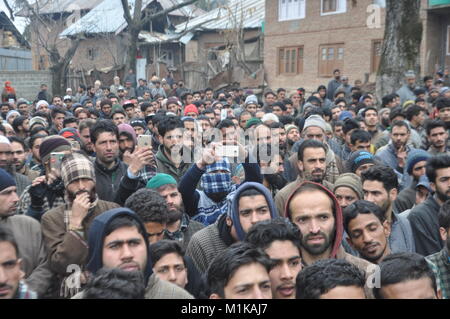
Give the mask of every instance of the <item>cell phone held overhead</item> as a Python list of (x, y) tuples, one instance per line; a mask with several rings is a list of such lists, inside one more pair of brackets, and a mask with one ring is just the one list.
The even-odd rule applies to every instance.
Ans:
[(52, 152), (50, 155), (50, 168), (59, 171), (61, 170), (61, 164), (62, 160), (66, 154), (67, 153), (61, 152)]
[(149, 135), (139, 135), (137, 139), (137, 146), (142, 148), (143, 147), (150, 148), (152, 147), (152, 143), (151, 136)]

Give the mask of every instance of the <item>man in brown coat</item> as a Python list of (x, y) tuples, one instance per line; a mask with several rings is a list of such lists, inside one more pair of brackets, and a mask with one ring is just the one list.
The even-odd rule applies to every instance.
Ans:
[(95, 188), (95, 176), (93, 164), (83, 155), (75, 153), (64, 156), (61, 165), (61, 175), (66, 191), (66, 204), (60, 206), (52, 209), (43, 215), (41, 224), (44, 238), (49, 254), (49, 263), (50, 267), (63, 281), (61, 288), (61, 295), (65, 297), (70, 296), (77, 292), (79, 287), (73, 291), (69, 291), (70, 286), (69, 282), (74, 279), (70, 276), (68, 282), (64, 279), (76, 269), (84, 270), (88, 253), (87, 237), (87, 233), (91, 224), (95, 217), (110, 209), (118, 207), (115, 203), (103, 201), (98, 199)]
[[(335, 258), (336, 259), (343, 259), (349, 262), (365, 272), (368, 278), (376, 268), (369, 262), (346, 253), (342, 245), (342, 240), (344, 232), (342, 210), (336, 198), (332, 192), (319, 183), (305, 181), (298, 186), (290, 196), (287, 201), (286, 210), (286, 215), (292, 223), (296, 224), (300, 230), (301, 236), (301, 249), (302, 263), (306, 266), (310, 265), (319, 260)], [(370, 282), (368, 279), (365, 286), (366, 295), (368, 298), (372, 297)]]

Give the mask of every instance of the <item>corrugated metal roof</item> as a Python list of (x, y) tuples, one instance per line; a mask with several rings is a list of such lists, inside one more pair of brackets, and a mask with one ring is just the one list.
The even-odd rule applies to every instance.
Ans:
[(211, 11), (196, 18), (192, 19), (187, 22), (182, 23), (176, 26), (176, 32), (182, 32), (185, 30), (197, 29), (195, 30), (223, 30), (233, 28), (241, 25), (245, 28), (261, 28), (263, 22), (265, 18), (265, 0), (230, 0), (229, 4), (222, 6)]
[[(78, 10), (88, 10), (93, 8), (97, 5), (104, 0), (39, 0), (31, 5), (38, 9), (37, 11), (41, 14), (45, 14), (65, 12), (72, 12)], [(29, 16), (28, 12), (29, 11), (25, 8), (17, 13), (18, 16)]]
[[(117, 34), (126, 28), (127, 24), (124, 15), (122, 5), (120, 0), (104, 0), (88, 13), (79, 20), (63, 31), (60, 35), (62, 37), (73, 35), (80, 33), (115, 33)], [(195, 5), (188, 8), (185, 7), (183, 11), (177, 10), (170, 14), (184, 15), (186, 13), (189, 15), (194, 16), (202, 11), (195, 10)], [(158, 0), (164, 9), (172, 7), (175, 4), (181, 0)], [(135, 0), (128, 0), (131, 15), (133, 16)], [(143, 0), (142, 9), (143, 10), (154, 0)]]
[(163, 43), (172, 42), (174, 38), (175, 39), (179, 36), (176, 34), (165, 34), (157, 32), (140, 31), (139, 35), (139, 39), (142, 40), (147, 43)]

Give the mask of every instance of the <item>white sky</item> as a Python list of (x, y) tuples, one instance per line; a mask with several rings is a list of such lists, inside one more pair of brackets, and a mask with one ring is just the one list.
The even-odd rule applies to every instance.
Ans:
[[(23, 33), (24, 30), (26, 26), (26, 19), (24, 18), (19, 17), (15, 17), (15, 19), (16, 20), (12, 21), (15, 25), (19, 32)], [(4, 11), (9, 18), (10, 18), (10, 16), (9, 12), (4, 4), (3, 0), (0, 0), (0, 10)], [(10, 4), (13, 4), (14, 0), (8, 0)]]

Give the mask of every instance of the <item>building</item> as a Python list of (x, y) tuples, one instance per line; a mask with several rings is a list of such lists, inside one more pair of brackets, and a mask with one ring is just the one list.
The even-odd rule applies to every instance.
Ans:
[[(268, 83), (271, 88), (281, 87), (292, 90), (302, 86), (309, 91), (315, 91), (319, 85), (329, 83), (334, 69), (340, 69), (342, 74), (349, 76), (350, 84), (359, 79), (364, 82), (375, 82), (376, 74), (380, 60), (382, 43), (384, 36), (385, 14), (385, 0), (266, 0), (264, 63)], [(450, 0), (421, 0), (421, 16), (423, 23), (423, 34), (421, 49), (421, 75), (432, 74), (450, 64)]]
[[(82, 71), (88, 74), (95, 70), (106, 72), (121, 70), (124, 66), (126, 61), (128, 40), (127, 25), (120, 0), (103, 0), (79, 20), (60, 32), (59, 37), (64, 38), (70, 38), (81, 34), (86, 38), (82, 40), (80, 47), (72, 60), (71, 67), (76, 71)], [(169, 39), (171, 30), (174, 30), (174, 26), (180, 23), (203, 13), (203, 11), (194, 6), (186, 6), (171, 12), (168, 15), (146, 24), (139, 35), (137, 69), (136, 71), (138, 78), (149, 78), (154, 69), (156, 63), (163, 62), (170, 66), (183, 61), (183, 54), (177, 44), (170, 43)], [(142, 11), (158, 12), (169, 8), (181, 2), (181, 0), (143, 0)], [(131, 8), (131, 13), (133, 16), (134, 0), (127, 0)], [(112, 76), (108, 81), (112, 83)]]
[(203, 89), (207, 87), (218, 89), (228, 86), (236, 86), (248, 88), (256, 88), (264, 86), (263, 50), (265, 45), (262, 30), (265, 14), (265, 0), (231, 0), (225, 4), (196, 18), (176, 26), (175, 34), (182, 35), (179, 41), (184, 46), (185, 54), (185, 60), (181, 65), (182, 73), (188, 87), (195, 89)]
[(0, 14), (0, 71), (24, 71), (32, 69), (30, 45), (10, 20), (5, 12), (1, 11)]

